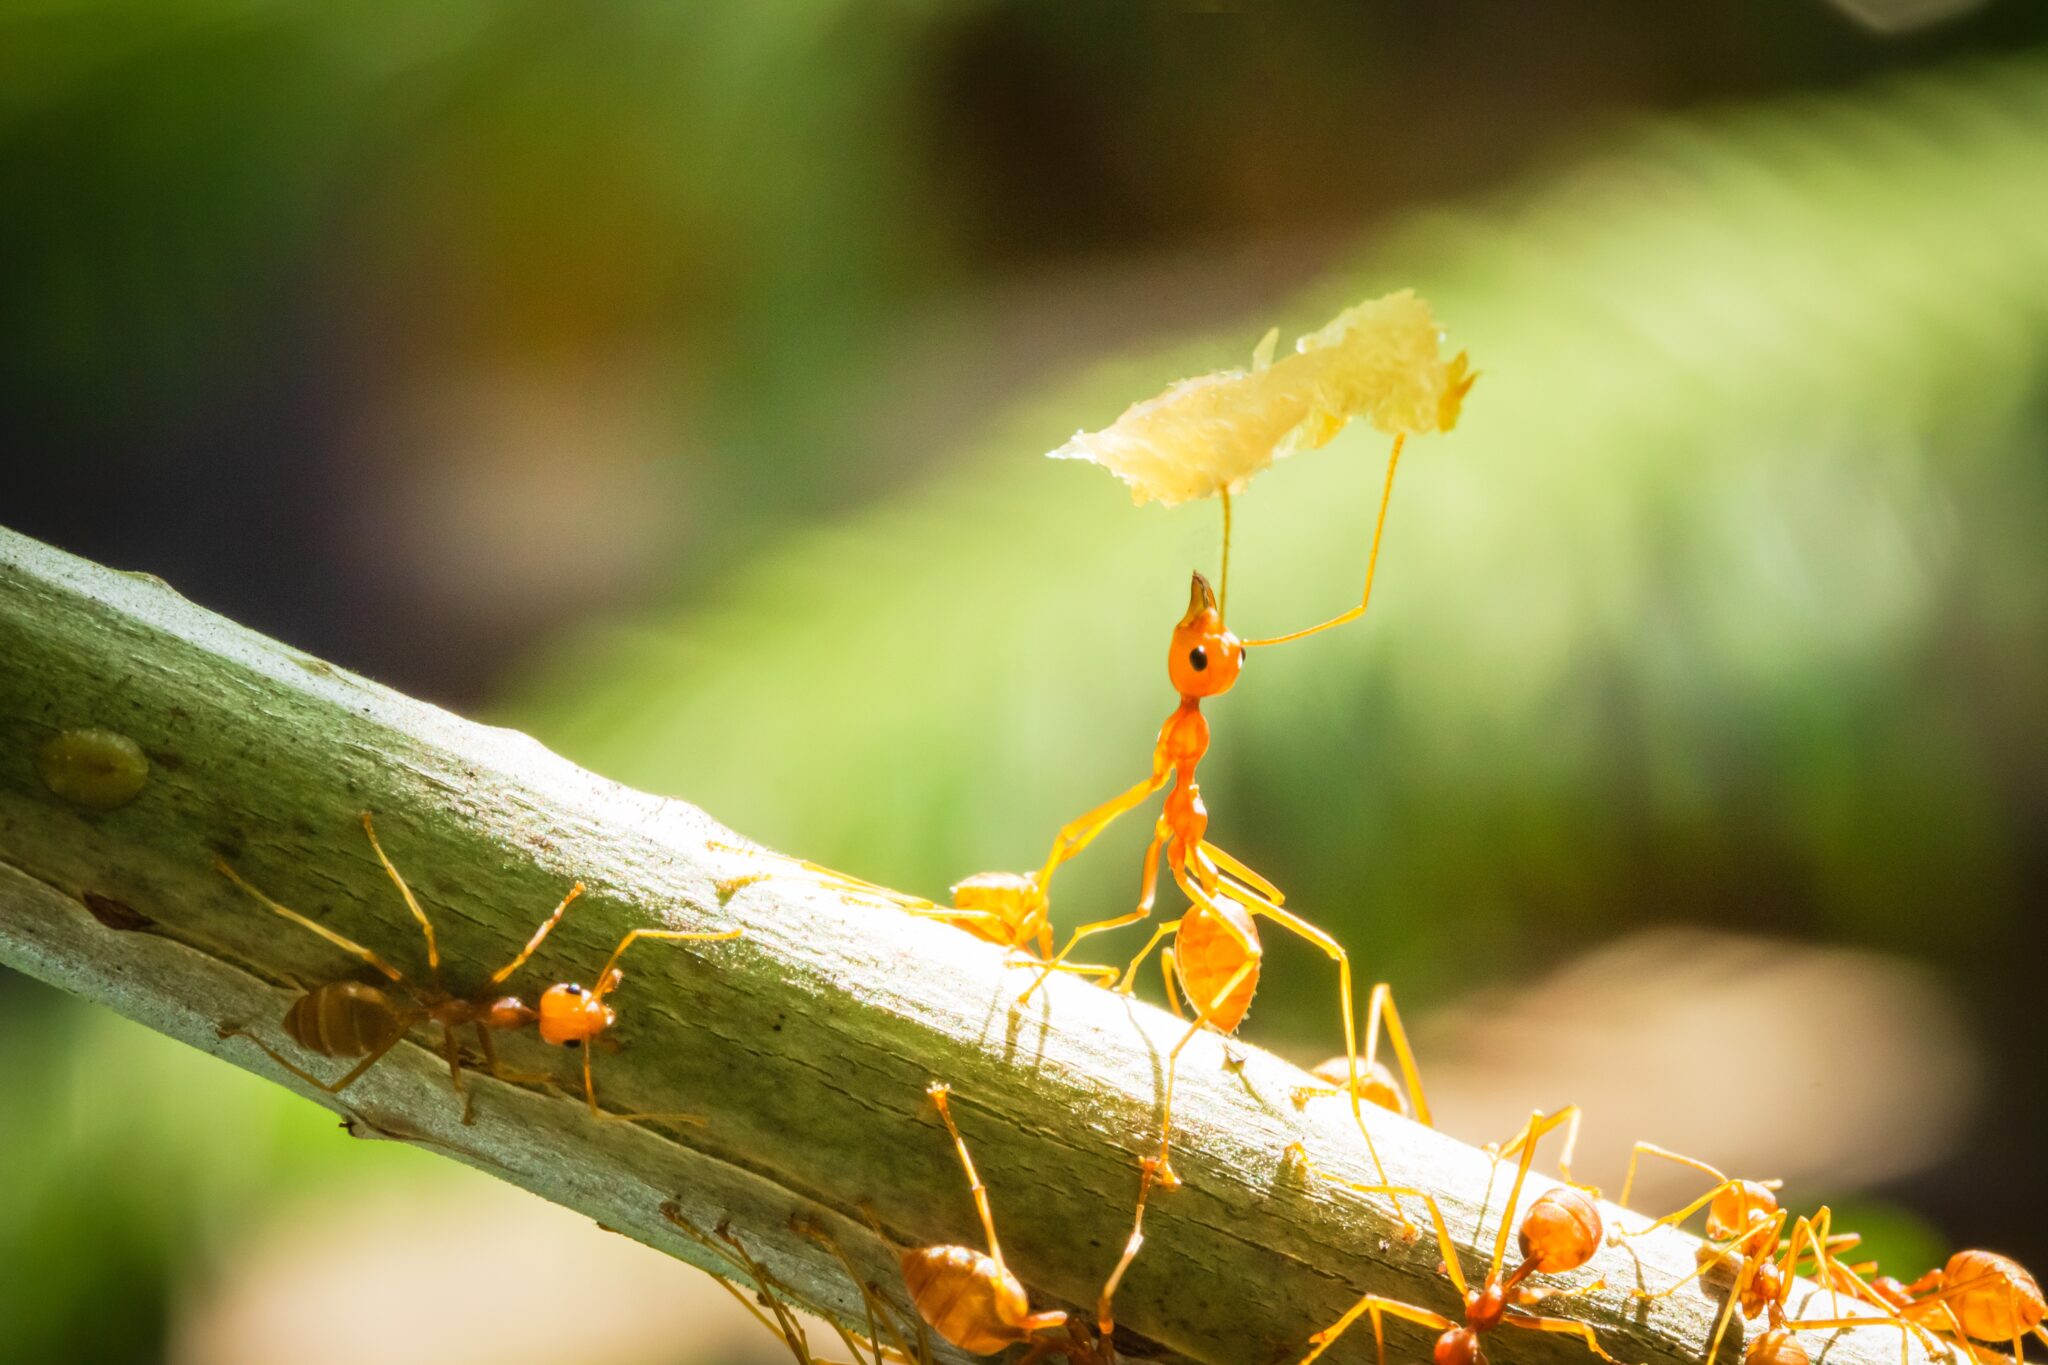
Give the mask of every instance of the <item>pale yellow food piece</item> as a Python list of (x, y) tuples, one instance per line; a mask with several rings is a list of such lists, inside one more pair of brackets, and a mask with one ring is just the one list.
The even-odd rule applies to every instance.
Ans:
[(1228, 370), (1186, 380), (1127, 410), (1113, 425), (1095, 433), (1080, 433), (1051, 456), (1096, 461), (1130, 485), (1135, 503), (1158, 500), (1168, 505), (1244, 488), (1252, 476), (1284, 454), (1324, 445), (1352, 419), (1362, 417), (1386, 434), (1446, 431), (1453, 426), (1472, 377), (1463, 353), (1447, 361), (1440, 356), (1441, 336), (1428, 304), (1408, 290), (1357, 305), (1297, 342), (1294, 354), (1268, 363), (1274, 338), (1270, 333), (1255, 352), (1253, 369)]

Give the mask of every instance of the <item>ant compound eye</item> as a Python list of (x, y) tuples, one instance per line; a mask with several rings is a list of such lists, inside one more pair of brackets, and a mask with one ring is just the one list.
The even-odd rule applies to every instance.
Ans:
[(573, 1050), (581, 1047), (583, 1041), (574, 1037), (564, 1040), (563, 1047)]
[(563, 986), (563, 991), (567, 994), (573, 996), (582, 996), (585, 992), (585, 988), (578, 984), (571, 983)]
[(1208, 659), (1205, 647), (1198, 645), (1191, 649), (1188, 657), (1191, 667), (1199, 672), (1206, 670)]

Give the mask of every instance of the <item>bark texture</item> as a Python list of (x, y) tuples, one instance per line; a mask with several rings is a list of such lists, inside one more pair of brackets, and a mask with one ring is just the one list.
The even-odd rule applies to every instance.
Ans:
[[(1064, 978), (1018, 1009), (1029, 974), (993, 946), (819, 879), (737, 836), (683, 801), (629, 790), (572, 766), (523, 735), (462, 721), (204, 612), (155, 579), (105, 569), (0, 530), (0, 960), (313, 1097), (349, 1118), (353, 1131), (413, 1142), (494, 1174), (686, 1260), (727, 1270), (660, 1216), (665, 1201), (703, 1229), (728, 1220), (772, 1272), (824, 1311), (855, 1318), (860, 1300), (843, 1269), (791, 1222), (815, 1220), (900, 1302), (895, 1260), (862, 1220), (864, 1204), (901, 1244), (980, 1241), (969, 1193), (924, 1087), (944, 1079), (991, 1195), (1008, 1259), (1042, 1306), (1087, 1307), (1121, 1248), (1179, 1022), (1161, 1010)], [(1306, 1177), (1285, 1149), (1303, 1141), (1323, 1168), (1363, 1181), (1371, 1168), (1343, 1100), (1293, 1101), (1306, 1074), (1257, 1048), (1204, 1035), (1182, 1055), (1175, 1160), (1186, 1186), (1155, 1197), (1145, 1247), (1118, 1299), (1126, 1354), (1172, 1361), (1263, 1362), (1299, 1358), (1306, 1338), (1368, 1289), (1456, 1315), (1434, 1240), (1401, 1241), (1383, 1207)], [(247, 1024), (288, 1056), (303, 1057), (277, 1027), (300, 983), (375, 977), (328, 943), (264, 910), (213, 869), (222, 856), (259, 888), (425, 978), (422, 939), (362, 835), (365, 809), (438, 928), (450, 986), (463, 991), (511, 957), (574, 880), (590, 888), (511, 987), (532, 999), (550, 981), (589, 980), (630, 927), (742, 928), (739, 941), (636, 946), (616, 1001), (620, 1050), (595, 1057), (600, 1098), (609, 1110), (690, 1111), (700, 1127), (597, 1122), (584, 1110), (573, 1055), (524, 1034), (500, 1042), (509, 1066), (558, 1075), (561, 1090), (471, 1077), (477, 1121), (467, 1126), (426, 1027), (339, 1097), (313, 1093), (244, 1040), (217, 1038), (222, 1023)], [(1690, 1271), (1696, 1241), (1674, 1232), (1608, 1251), (1567, 1283), (1604, 1276), (1610, 1288), (1568, 1301), (1622, 1361), (1697, 1361), (1717, 1302), (1693, 1288), (1646, 1306), (1622, 1292)], [(1394, 1179), (1438, 1194), (1469, 1272), (1482, 1269), (1506, 1189), (1482, 1151), (1393, 1116), (1374, 1115), (1374, 1131)], [(1899, 1333), (1875, 1328), (1812, 1341), (1815, 1358), (1853, 1365), (1897, 1362)], [(1568, 1338), (1499, 1332), (1487, 1348), (1497, 1361), (1584, 1358)], [(1389, 1333), (1398, 1358), (1426, 1355), (1427, 1335), (1402, 1325)], [(1372, 1334), (1362, 1325), (1329, 1359), (1370, 1359)], [(306, 1057), (315, 1075), (339, 1076), (346, 1064)]]

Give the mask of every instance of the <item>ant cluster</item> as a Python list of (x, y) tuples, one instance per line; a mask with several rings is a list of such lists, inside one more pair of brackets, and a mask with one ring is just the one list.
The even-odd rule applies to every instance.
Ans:
[[(1643, 1301), (1668, 1297), (1697, 1281), (1726, 1289), (1705, 1361), (1713, 1362), (1736, 1314), (1765, 1323), (1743, 1352), (1744, 1365), (1811, 1365), (1800, 1332), (1880, 1325), (1942, 1353), (1958, 1347), (1977, 1361), (2006, 1358), (1980, 1343), (2008, 1344), (2017, 1363), (2029, 1334), (2048, 1343), (2048, 1304), (2024, 1267), (1991, 1251), (1965, 1250), (1909, 1284), (1843, 1258), (1857, 1238), (1834, 1233), (1828, 1208), (1794, 1218), (1778, 1201), (1775, 1183), (1732, 1179), (1708, 1164), (1644, 1142), (1635, 1145), (1620, 1203), (1626, 1209), (1641, 1156), (1677, 1161), (1713, 1179), (1712, 1189), (1686, 1206), (1633, 1230), (1607, 1229), (1592, 1192), (1569, 1175), (1580, 1112), (1536, 1113), (1495, 1159), (1519, 1158), (1484, 1278), (1468, 1282), (1436, 1196), (1389, 1180), (1366, 1118), (1368, 1108), (1431, 1123), (1429, 1105), (1388, 984), (1370, 991), (1365, 1046), (1358, 1047), (1350, 957), (1337, 939), (1287, 907), (1279, 887), (1212, 841), (1196, 772), (1211, 743), (1203, 703), (1237, 684), (1249, 651), (1298, 641), (1361, 618), (1369, 609), (1396, 470), (1408, 436), (1451, 430), (1475, 377), (1462, 352), (1445, 360), (1430, 307), (1408, 291), (1353, 307), (1275, 361), (1273, 333), (1259, 343), (1251, 367), (1188, 379), (1052, 453), (1099, 463), (1127, 482), (1137, 503), (1218, 497), (1223, 515), (1218, 584), (1194, 572), (1186, 610), (1169, 634), (1166, 673), (1179, 701), (1159, 730), (1146, 776), (1062, 828), (1038, 870), (969, 875), (943, 907), (804, 862), (808, 872), (966, 931), (1017, 954), (1035, 969), (1021, 1006), (1059, 972), (1126, 995), (1157, 948), (1171, 1006), (1189, 1025), (1168, 1055), (1157, 1146), (1141, 1159), (1131, 1232), (1098, 1297), (1093, 1327), (1060, 1310), (1033, 1310), (1025, 1287), (1004, 1260), (990, 1203), (942, 1083), (927, 1090), (962, 1165), (988, 1246), (899, 1246), (868, 1216), (895, 1253), (916, 1320), (899, 1313), (821, 1230), (801, 1228), (835, 1254), (861, 1288), (867, 1331), (835, 1328), (856, 1363), (918, 1365), (933, 1358), (926, 1328), (963, 1352), (991, 1357), (1021, 1343), (1020, 1365), (1057, 1353), (1078, 1365), (1113, 1365), (1115, 1292), (1143, 1245), (1144, 1214), (1153, 1192), (1181, 1184), (1171, 1162), (1174, 1087), (1181, 1053), (1201, 1033), (1234, 1034), (1259, 985), (1262, 920), (1303, 938), (1335, 962), (1344, 1047), (1295, 1098), (1344, 1095), (1378, 1177), (1372, 1184), (1326, 1178), (1299, 1143), (1288, 1154), (1308, 1175), (1387, 1202), (1405, 1237), (1419, 1236), (1401, 1201), (1427, 1208), (1458, 1314), (1369, 1293), (1308, 1342), (1307, 1365), (1364, 1317), (1383, 1351), (1388, 1317), (1435, 1330), (1434, 1365), (1484, 1365), (1483, 1339), (1499, 1328), (1569, 1336), (1614, 1365), (1590, 1324), (1529, 1310), (1605, 1286), (1599, 1279), (1570, 1289), (1532, 1282), (1582, 1269), (1600, 1249), (1707, 1212), (1697, 1269), (1662, 1289), (1633, 1291)], [(310, 1053), (356, 1062), (338, 1081), (322, 1082), (237, 1024), (220, 1035), (247, 1037), (293, 1074), (331, 1094), (346, 1089), (419, 1024), (435, 1024), (455, 1089), (463, 1095), (459, 1031), (473, 1029), (489, 1072), (509, 1082), (552, 1083), (501, 1067), (491, 1034), (535, 1025), (544, 1042), (582, 1049), (582, 1092), (598, 1119), (694, 1122), (687, 1114), (609, 1113), (597, 1104), (588, 1045), (609, 1040), (621, 957), (639, 939), (730, 940), (740, 930), (636, 930), (624, 936), (590, 988), (558, 982), (532, 1007), (498, 990), (533, 955), (584, 887), (572, 887), (518, 955), (467, 996), (444, 986), (433, 926), (381, 846), (367, 812), (364, 833), (425, 937), (430, 983), (414, 984), (379, 954), (274, 901), (218, 859), (217, 870), (262, 904), (376, 969), (388, 985), (341, 980), (306, 988), (282, 1020), (285, 1034)], [(1358, 417), (1393, 438), (1358, 604), (1317, 625), (1270, 637), (1244, 640), (1227, 626), (1232, 496), (1279, 456), (1322, 446)], [(1115, 822), (1163, 791), (1132, 911), (1080, 925), (1056, 951), (1050, 901), (1055, 874)], [(815, 1359), (787, 1303), (789, 1293), (724, 1226), (706, 1235), (665, 1205), (668, 1220), (754, 1283), (754, 1298), (733, 1291), (804, 1365)], [(1080, 943), (1153, 916), (1162, 868), (1188, 902), (1123, 968), (1070, 962)], [(1539, 1140), (1564, 1129), (1559, 1184), (1514, 1216)], [(1827, 1317), (1800, 1317), (1789, 1305), (1803, 1270), (1835, 1304)], [(1377, 1059), (1383, 1029), (1400, 1076)], [(1511, 1225), (1519, 1258), (1507, 1264)]]

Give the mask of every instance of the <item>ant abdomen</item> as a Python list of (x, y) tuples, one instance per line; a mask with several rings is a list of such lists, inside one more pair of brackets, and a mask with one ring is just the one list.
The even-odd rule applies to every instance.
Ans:
[(1525, 1260), (1536, 1273), (1555, 1274), (1573, 1270), (1587, 1263), (1599, 1248), (1603, 1238), (1602, 1220), (1592, 1201), (1580, 1191), (1564, 1185), (1552, 1189), (1531, 1204), (1519, 1229), (1519, 1246)]
[(990, 1257), (963, 1245), (921, 1247), (902, 1252), (900, 1258), (906, 1286), (920, 1313), (935, 1331), (958, 1348), (981, 1356), (995, 1354), (1027, 1336), (1034, 1326), (1048, 1325), (1043, 1314), (1033, 1323), (1027, 1294), (1016, 1277)]
[(1454, 1327), (1442, 1333), (1436, 1341), (1433, 1351), (1434, 1365), (1485, 1365), (1485, 1358), (1480, 1348), (1479, 1335), (1467, 1327)]
[(294, 1001), (283, 1021), (283, 1030), (297, 1043), (315, 1054), (337, 1058), (362, 1057), (388, 1044), (405, 1031), (406, 1024), (388, 993), (373, 985), (344, 981), (320, 985)]
[[(1183, 917), (1175, 941), (1175, 962), (1183, 991), (1200, 1019), (1226, 1035), (1234, 1031), (1247, 1013), (1258, 984), (1258, 971), (1243, 972), (1248, 958), (1256, 960), (1259, 954), (1257, 930), (1249, 913), (1230, 897), (1216, 894), (1210, 904), (1194, 903)], [(1248, 953), (1245, 943), (1254, 945)]]
[(1789, 1328), (1777, 1327), (1766, 1331), (1755, 1338), (1744, 1352), (1744, 1365), (1810, 1365), (1810, 1355)]

